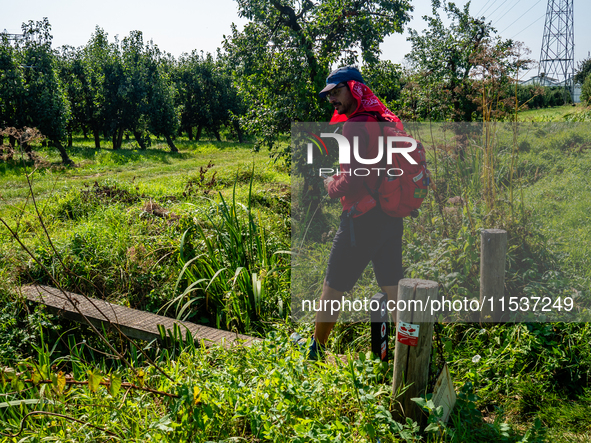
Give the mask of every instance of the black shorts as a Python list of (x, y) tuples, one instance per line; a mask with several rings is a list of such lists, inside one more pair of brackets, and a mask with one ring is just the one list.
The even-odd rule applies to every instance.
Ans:
[(370, 261), (372, 262), (378, 286), (395, 286), (403, 278), (402, 257), (403, 218), (390, 217), (378, 208), (375, 208), (354, 219), (353, 227), (355, 246), (352, 246), (350, 223), (345, 211), (341, 216), (341, 222), (333, 242), (328, 264), (325, 282), (331, 288), (343, 292), (350, 291), (358, 280)]

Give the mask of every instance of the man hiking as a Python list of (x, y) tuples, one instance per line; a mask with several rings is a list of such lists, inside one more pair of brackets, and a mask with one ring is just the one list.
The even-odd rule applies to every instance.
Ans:
[[(401, 240), (403, 232), (403, 218), (389, 216), (380, 209), (379, 203), (372, 196), (382, 180), (374, 170), (368, 177), (350, 173), (357, 168), (371, 168), (371, 166), (360, 164), (354, 154), (354, 136), (358, 137), (359, 158), (374, 159), (378, 154), (378, 137), (383, 135), (380, 122), (392, 122), (402, 131), (400, 120), (388, 109), (381, 102), (365, 84), (361, 74), (357, 68), (348, 66), (333, 71), (327, 79), (327, 86), (319, 93), (322, 98), (326, 97), (335, 109), (330, 124), (343, 122), (342, 134), (348, 139), (351, 147), (350, 164), (340, 164), (340, 173), (326, 179), (323, 183), (331, 198), (340, 198), (343, 210), (339, 228), (334, 238), (326, 272), (321, 299), (321, 306), (331, 305), (330, 300), (340, 300), (344, 293), (351, 290), (369, 263), (372, 262), (378, 284), (391, 301), (397, 299), (398, 281), (403, 278)], [(317, 360), (324, 350), (331, 331), (340, 313), (327, 309), (322, 309), (316, 313), (314, 336), (307, 351), (309, 360)]]

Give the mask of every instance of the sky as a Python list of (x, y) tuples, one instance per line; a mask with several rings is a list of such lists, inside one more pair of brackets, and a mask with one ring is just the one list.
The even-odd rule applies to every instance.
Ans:
[[(120, 39), (126, 36), (133, 30), (143, 31), (145, 41), (152, 39), (161, 49), (176, 56), (194, 49), (215, 53), (217, 47), (221, 47), (223, 36), (230, 34), (232, 22), (241, 30), (247, 21), (238, 16), (237, 6), (234, 0), (194, 0), (190, 2), (178, 0), (105, 0), (93, 4), (71, 0), (18, 0), (3, 6), (0, 18), (0, 32), (5, 29), (8, 33), (19, 33), (22, 23), (31, 20), (37, 21), (47, 17), (52, 26), (53, 46), (69, 45), (77, 47), (87, 43), (96, 26), (100, 26), (108, 33), (110, 41), (117, 35)], [(483, 16), (492, 23), (503, 38), (512, 38), (522, 41), (532, 52), (530, 57), (539, 60), (548, 0), (472, 0), (470, 10), (473, 16)], [(591, 46), (591, 0), (574, 0), (575, 22), (575, 65), (588, 56)], [(403, 64), (405, 54), (411, 52), (411, 44), (405, 40), (409, 32), (388, 36), (381, 46), (382, 58)], [(431, 14), (431, 0), (414, 0), (411, 22), (406, 26), (420, 32), (425, 26), (422, 16)], [(456, 0), (457, 6), (463, 6), (467, 0)], [(529, 74), (538, 74), (536, 69)]]

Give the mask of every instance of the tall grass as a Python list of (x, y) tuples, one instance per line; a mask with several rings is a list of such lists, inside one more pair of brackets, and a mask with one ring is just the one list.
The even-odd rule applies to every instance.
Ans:
[(432, 433), (423, 433), (417, 424), (411, 421), (400, 423), (394, 420), (390, 411), (396, 401), (391, 389), (392, 366), (363, 354), (348, 356), (346, 364), (310, 363), (288, 340), (286, 334), (276, 333), (248, 348), (199, 348), (190, 343), (173, 355), (165, 348), (156, 359), (168, 369), (172, 381), (144, 364), (140, 355), (132, 360), (136, 373), (123, 368), (97, 369), (96, 360), (86, 362), (81, 351), (87, 345), (70, 340), (70, 354), (79, 372), (74, 379), (67, 374), (67, 361), (54, 357), (46, 345), (38, 349), (37, 361), (50, 362), (42, 374), (36, 369), (40, 364), (23, 364), (0, 372), (0, 442), (80, 441), (171, 442), (231, 441), (318, 442), (449, 442), (459, 443), (492, 441), (512, 443), (541, 442), (535, 435), (526, 436), (513, 430), (499, 415), (492, 424), (485, 423), (477, 407), (472, 383), (467, 382), (452, 418), (453, 425), (440, 424)]
[(231, 201), (227, 202), (220, 192), (220, 203), (213, 202), (203, 213), (207, 224), (194, 219), (195, 224), (185, 231), (180, 241), (179, 257), (182, 268), (177, 280), (176, 288), (186, 285), (184, 291), (169, 303), (167, 308), (175, 304), (178, 317), (186, 318), (204, 314), (205, 319), (219, 327), (242, 332), (259, 330), (263, 320), (284, 319), (289, 315), (289, 251), (280, 249), (284, 245), (266, 231), (260, 217), (254, 210), (252, 189), (254, 170), (250, 182), (247, 204), (243, 205), (236, 200), (236, 180), (233, 188)]

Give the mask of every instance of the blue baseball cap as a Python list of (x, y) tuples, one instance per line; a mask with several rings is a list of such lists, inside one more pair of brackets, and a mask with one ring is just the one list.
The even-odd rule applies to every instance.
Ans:
[(326, 81), (327, 85), (319, 94), (322, 98), (326, 97), (327, 93), (334, 88), (340, 83), (345, 82), (352, 80), (359, 81), (357, 82), (365, 83), (362, 76), (360, 72), (357, 67), (351, 66), (345, 66), (335, 70), (328, 76)]

